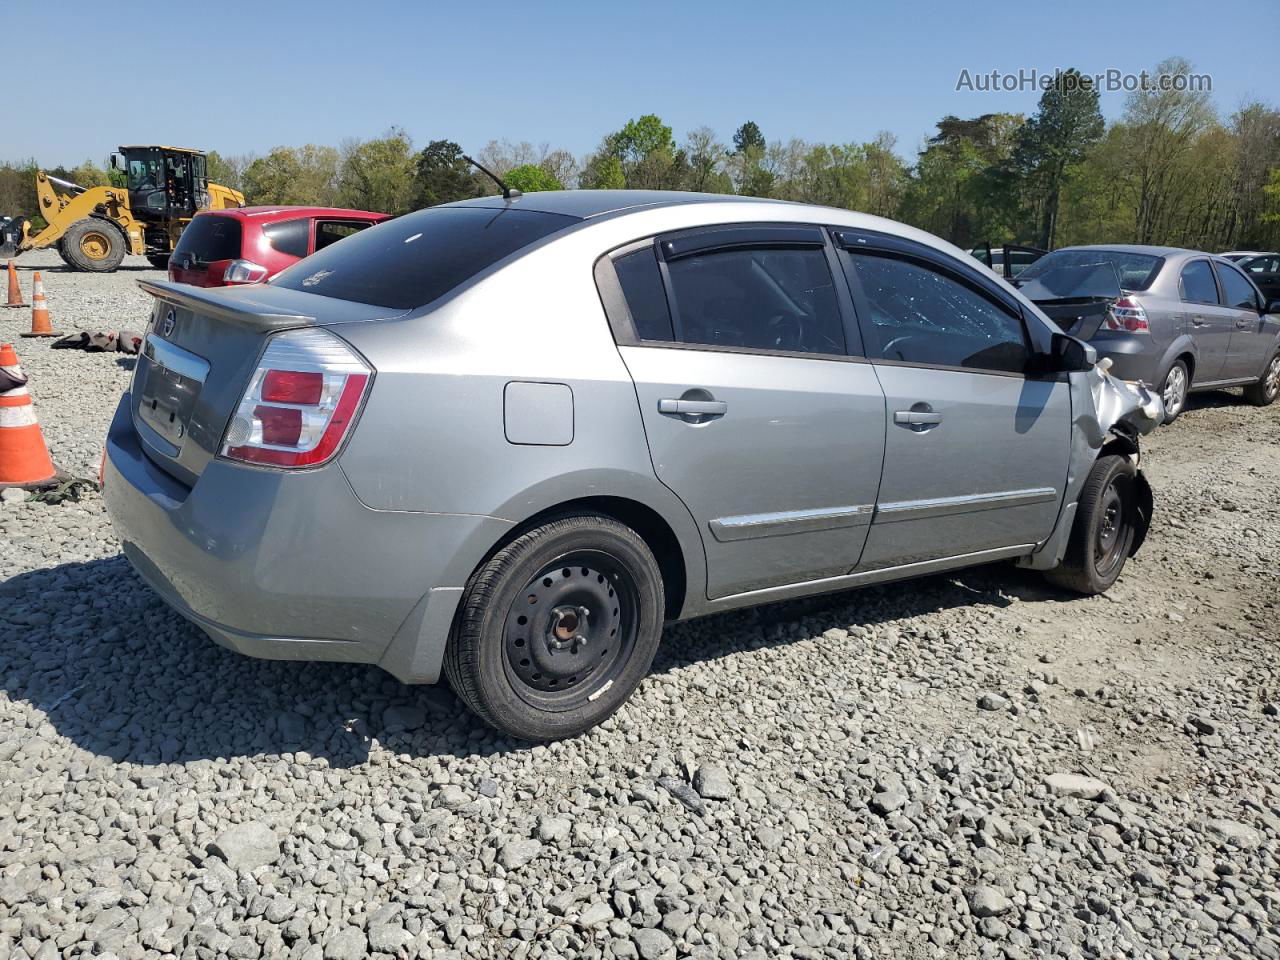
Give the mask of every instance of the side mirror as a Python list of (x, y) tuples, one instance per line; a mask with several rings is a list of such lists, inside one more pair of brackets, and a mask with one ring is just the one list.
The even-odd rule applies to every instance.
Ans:
[(1076, 372), (1087, 371), (1093, 368), (1097, 362), (1097, 351), (1092, 345), (1063, 333), (1053, 333), (1051, 347), (1052, 367), (1055, 372)]
[(1270, 314), (1280, 314), (1280, 299), (1264, 299), (1264, 303), (1261, 312), (1263, 315)]

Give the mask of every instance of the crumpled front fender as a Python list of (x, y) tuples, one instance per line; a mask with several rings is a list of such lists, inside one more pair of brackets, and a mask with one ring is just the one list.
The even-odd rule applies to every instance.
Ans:
[[(1042, 570), (1051, 569), (1060, 563), (1068, 542), (1081, 489), (1098, 456), (1110, 445), (1117, 453), (1138, 457), (1138, 437), (1150, 433), (1164, 421), (1163, 400), (1143, 384), (1120, 380), (1109, 373), (1110, 361), (1104, 358), (1089, 371), (1070, 373), (1073, 418), (1071, 440), (1072, 449), (1062, 508), (1055, 529), (1034, 554), (1019, 561), (1020, 566)], [(1150, 485), (1139, 470), (1137, 477), (1140, 517), (1133, 547), (1134, 552), (1144, 541), (1153, 514), (1153, 499)]]

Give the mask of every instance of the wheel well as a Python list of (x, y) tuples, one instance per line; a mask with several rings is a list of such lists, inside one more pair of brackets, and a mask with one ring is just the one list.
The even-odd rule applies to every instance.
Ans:
[(599, 496), (578, 499), (561, 503), (537, 513), (511, 529), (487, 554), (485, 560), (530, 529), (567, 514), (593, 513), (608, 516), (628, 526), (642, 538), (653, 553), (663, 577), (667, 619), (677, 619), (682, 609), (687, 585), (687, 575), (682, 551), (675, 533), (663, 518), (651, 508), (636, 501), (618, 497)]
[(1188, 352), (1184, 352), (1174, 359), (1181, 360), (1186, 365), (1188, 373), (1188, 388), (1194, 380), (1195, 364), (1195, 359), (1193, 355)]

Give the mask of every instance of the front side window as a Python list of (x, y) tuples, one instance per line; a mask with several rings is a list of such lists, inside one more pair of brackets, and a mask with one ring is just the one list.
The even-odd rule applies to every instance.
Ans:
[(1212, 270), (1207, 260), (1194, 260), (1184, 267), (1180, 275), (1181, 294), (1183, 301), (1204, 304), (1216, 304), (1218, 300), (1217, 290)]
[(1021, 320), (966, 285), (923, 264), (899, 258), (865, 253), (848, 254), (861, 288), (870, 315), (860, 316), (868, 358), (888, 361), (1009, 372), (1024, 372), (1029, 354)]
[(1224, 263), (1218, 263), (1217, 268), (1223, 287), (1223, 301), (1227, 306), (1239, 308), (1256, 308), (1258, 304), (1258, 296), (1252, 283), (1233, 266), (1229, 266)]
[(676, 337), (686, 344), (745, 349), (833, 355), (844, 355), (846, 348), (842, 322), (829, 266), (823, 249), (752, 248), (711, 250), (667, 262), (667, 274), (676, 315)]

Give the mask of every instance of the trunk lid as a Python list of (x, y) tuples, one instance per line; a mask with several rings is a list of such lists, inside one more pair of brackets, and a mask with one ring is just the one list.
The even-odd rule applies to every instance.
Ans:
[(181, 482), (191, 486), (218, 452), (228, 420), (235, 410), (271, 334), (287, 329), (383, 319), (403, 315), (403, 311), (327, 298), (266, 285), (205, 289), (159, 281), (139, 281), (139, 286), (155, 298), (144, 343), (137, 360), (131, 391), (132, 418), (148, 457)]
[(1114, 264), (1105, 261), (1091, 264), (1066, 264), (1046, 270), (1033, 278), (1017, 284), (1021, 292), (1066, 333), (1083, 340), (1091, 339), (1101, 326), (1111, 305), (1124, 295)]

